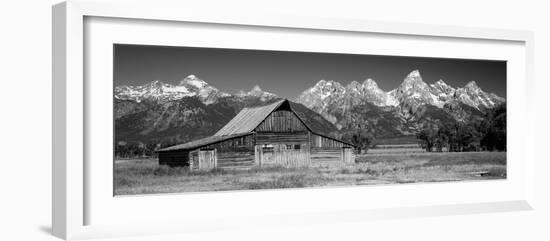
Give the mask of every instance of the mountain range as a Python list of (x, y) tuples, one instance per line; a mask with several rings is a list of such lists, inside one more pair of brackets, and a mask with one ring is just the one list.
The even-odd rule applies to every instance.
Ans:
[(337, 126), (341, 130), (368, 129), (373, 130), (377, 136), (413, 135), (422, 126), (428, 122), (443, 122), (458, 121), (465, 122), (472, 118), (480, 118), (488, 110), (505, 103), (505, 99), (494, 94), (485, 92), (473, 80), (460, 88), (455, 88), (440, 80), (432, 84), (424, 83), (419, 70), (414, 70), (404, 78), (403, 82), (396, 88), (386, 92), (379, 88), (374, 79), (368, 79), (361, 83), (354, 81), (345, 86), (336, 81), (331, 80), (327, 81), (322, 80), (312, 87), (306, 90), (297, 98), (298, 102), (318, 113)]
[[(120, 145), (130, 143), (172, 145), (212, 135), (227, 123), (243, 108), (264, 105), (274, 102), (280, 99), (277, 95), (262, 90), (259, 86), (255, 86), (249, 91), (241, 91), (235, 94), (229, 94), (221, 91), (195, 76), (191, 74), (176, 85), (167, 84), (157, 80), (141, 86), (129, 86), (125, 85), (115, 87), (114, 94), (115, 141)], [(318, 132), (328, 134), (337, 130), (333, 124), (324, 119), (321, 115), (298, 103), (292, 103), (292, 107), (297, 111), (298, 115), (314, 129)]]
[[(424, 83), (419, 70), (413, 70), (398, 87), (387, 92), (379, 88), (375, 80), (369, 78), (362, 82), (353, 81), (345, 86), (334, 80), (320, 80), (315, 85), (301, 93), (292, 104), (302, 118), (317, 131), (330, 135), (337, 136), (343, 133), (366, 128), (378, 137), (395, 137), (415, 134), (417, 130), (427, 123), (466, 122), (476, 118), (482, 118), (486, 111), (504, 103), (505, 99), (492, 93), (485, 92), (473, 80), (461, 88), (455, 88), (440, 80), (431, 84)], [(233, 94), (223, 92), (194, 75), (189, 75), (176, 85), (169, 84), (156, 80), (142, 86), (130, 86), (124, 85), (115, 87), (114, 94), (115, 139), (119, 143), (135, 142), (172, 144), (184, 142), (211, 135), (236, 115), (242, 108), (267, 104), (280, 99), (276, 94), (264, 91), (259, 86), (255, 86), (249, 91), (243, 91)]]
[(298, 97), (297, 101), (311, 108), (317, 108), (324, 104), (335, 102), (343, 101), (352, 105), (365, 101), (380, 107), (402, 107), (410, 111), (415, 112), (418, 107), (424, 105), (432, 105), (441, 108), (446, 104), (454, 102), (459, 102), (470, 106), (481, 111), (492, 108), (506, 101), (505, 99), (494, 94), (485, 92), (479, 87), (475, 81), (471, 81), (462, 88), (454, 88), (447, 84), (441, 80), (429, 85), (423, 81), (419, 71), (415, 69), (406, 77), (400, 86), (390, 91), (386, 92), (379, 88), (375, 80), (369, 78), (362, 83), (353, 80), (349, 85), (345, 86), (336, 81), (330, 80), (329, 81), (321, 80), (314, 86), (305, 91)]

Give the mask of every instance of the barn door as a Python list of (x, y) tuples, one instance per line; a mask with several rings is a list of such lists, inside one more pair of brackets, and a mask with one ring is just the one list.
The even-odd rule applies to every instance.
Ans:
[(275, 152), (278, 151), (278, 146), (276, 145), (269, 144), (267, 145), (262, 145), (260, 151), (261, 149), (260, 162), (261, 166), (274, 164), (275, 162), (275, 158), (274, 160), (275, 154)]
[(206, 170), (215, 168), (217, 165), (216, 150), (201, 150), (198, 155), (199, 157), (199, 169)]
[(256, 146), (256, 164), (262, 166), (280, 166), (291, 167), (306, 166), (310, 164), (309, 150), (305, 144), (300, 144), (294, 143), (292, 144), (270, 144), (260, 145)]
[(193, 151), (195, 152), (191, 152), (190, 155), (191, 158), (190, 165), (192, 169), (199, 169), (199, 158), (198, 151)]
[(342, 158), (344, 163), (353, 163), (355, 162), (352, 150), (352, 148), (350, 148), (344, 147), (342, 150)]

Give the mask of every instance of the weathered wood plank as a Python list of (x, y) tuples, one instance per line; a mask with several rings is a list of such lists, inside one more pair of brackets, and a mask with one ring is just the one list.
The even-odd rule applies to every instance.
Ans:
[(321, 147), (325, 148), (336, 147), (353, 147), (349, 145), (340, 141), (327, 137), (315, 134), (316, 133), (311, 133), (310, 142), (310, 144), (312, 148)]
[(254, 162), (229, 162), (227, 163), (221, 164), (218, 166), (219, 168), (228, 167), (233, 167), (250, 166), (254, 166)]
[(287, 110), (280, 110), (272, 112), (263, 122), (261, 122), (255, 129), (256, 132), (285, 132), (289, 133), (296, 132), (303, 132), (307, 131), (307, 127), (299, 120), (295, 113)]
[(246, 152), (218, 152), (218, 157), (225, 157), (244, 156), (248, 156), (253, 155), (254, 152), (252, 151), (248, 151)]
[(300, 145), (300, 149), (287, 149), (286, 144), (275, 144), (269, 152), (266, 152), (261, 148), (258, 149), (259, 156), (258, 159), (262, 166), (279, 166), (294, 167), (305, 166), (309, 165), (310, 161), (310, 157), (309, 150), (306, 144)]
[(344, 161), (342, 153), (342, 148), (340, 147), (317, 147), (311, 149), (311, 160), (313, 163), (328, 162), (332, 163), (337, 162), (342, 162)]
[(308, 139), (307, 132), (302, 132), (304, 133), (256, 133), (255, 137), (256, 139), (256, 145), (261, 144), (277, 144), (282, 143), (289, 144), (293, 143), (302, 144), (306, 144)]
[(216, 150), (209, 150), (207, 151), (199, 151), (198, 154), (198, 169), (203, 170), (207, 170), (212, 169), (216, 167)]
[(218, 159), (218, 165), (224, 165), (225, 163), (238, 162), (254, 162), (254, 158), (252, 156), (251, 158), (247, 158), (231, 159)]
[(251, 135), (246, 135), (248, 136), (244, 136), (230, 139), (217, 143), (205, 146), (200, 149), (217, 149), (218, 151), (229, 150), (253, 150), (254, 144), (254, 137)]

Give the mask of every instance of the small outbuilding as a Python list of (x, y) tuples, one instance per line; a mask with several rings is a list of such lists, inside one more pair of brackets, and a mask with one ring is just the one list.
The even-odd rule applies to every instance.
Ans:
[(182, 144), (165, 148), (158, 151), (159, 163), (174, 166), (188, 166), (192, 169), (235, 168), (248, 168), (256, 166), (270, 166), (279, 165), (289, 167), (306, 166), (316, 163), (332, 163), (336, 162), (347, 163), (355, 163), (354, 145), (313, 131), (296, 113), (292, 108), (289, 101), (285, 99), (265, 106), (243, 109), (230, 121), (216, 133), (212, 136)]

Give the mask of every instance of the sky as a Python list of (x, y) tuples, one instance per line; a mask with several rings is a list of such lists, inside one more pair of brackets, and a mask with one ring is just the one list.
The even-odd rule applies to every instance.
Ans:
[(411, 71), (418, 70), (426, 83), (431, 84), (441, 79), (453, 87), (462, 87), (471, 80), (475, 81), (484, 91), (493, 93), (506, 98), (506, 61), (454, 59), (414, 57), (299, 52), (183, 47), (133, 45), (125, 45), (115, 44), (114, 49), (114, 85), (144, 85), (156, 79), (166, 83), (177, 84), (187, 76), (192, 74), (222, 91), (229, 93), (236, 93), (240, 90), (248, 91), (258, 84), (262, 90), (274, 93), (279, 96), (293, 100), (305, 90), (313, 86), (320, 80), (335, 80), (346, 86), (353, 80), (361, 82), (369, 78), (374, 79), (382, 90), (389, 91), (399, 86)]

